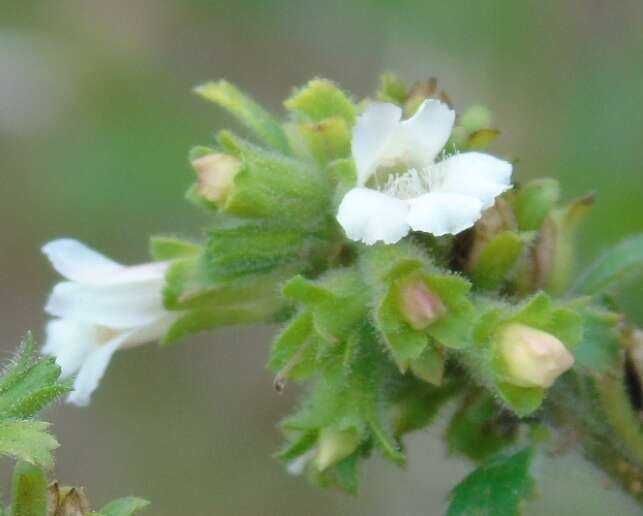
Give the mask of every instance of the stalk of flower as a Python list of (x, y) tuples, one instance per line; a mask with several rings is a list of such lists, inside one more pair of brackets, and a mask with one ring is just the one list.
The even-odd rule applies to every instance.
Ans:
[(480, 218), (482, 211), (492, 206), (497, 196), (511, 187), (510, 180), (512, 167), (510, 163), (480, 152), (464, 152), (436, 161), (454, 128), (455, 113), (444, 103), (431, 99), (423, 102), (413, 117), (402, 121), (402, 108), (391, 103), (372, 103), (359, 118), (354, 128), (352, 138), (352, 152), (357, 170), (357, 185), (345, 195), (339, 206), (337, 218), (349, 238), (371, 245), (378, 241), (393, 245), (412, 230), (426, 232), (438, 236), (458, 233), (470, 227)]
[(118, 349), (136, 346), (161, 338), (177, 316), (164, 308), (162, 297), (165, 273), (171, 262), (161, 262), (130, 266), (121, 265), (94, 251), (78, 241), (67, 239), (59, 239), (48, 243), (42, 248), (52, 265), (67, 280), (56, 284), (44, 309), (55, 318), (48, 323), (46, 342), (42, 350), (44, 354), (53, 355), (61, 368), (63, 377), (75, 376), (74, 389), (68, 398), (69, 402), (79, 405), (86, 405), (105, 372), (113, 354)]

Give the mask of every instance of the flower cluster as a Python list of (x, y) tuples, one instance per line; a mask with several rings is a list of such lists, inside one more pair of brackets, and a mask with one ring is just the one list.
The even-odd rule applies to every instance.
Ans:
[[(455, 436), (472, 411), (483, 414), (485, 429), (473, 441), (449, 440), (451, 449), (478, 459), (529, 435), (519, 430), (540, 407), (551, 387), (586, 353), (576, 354), (592, 299), (554, 296), (567, 288), (576, 226), (592, 202), (586, 198), (560, 206), (556, 183), (550, 180), (530, 181), (518, 189), (512, 181), (512, 162), (484, 152), (499, 132), (492, 128), (489, 113), (477, 107), (458, 115), (431, 83), (409, 88), (394, 76), (386, 76), (375, 96), (358, 103), (330, 81), (315, 79), (294, 93), (285, 103), (289, 115), (283, 123), (227, 82), (208, 83), (196, 92), (231, 112), (255, 137), (256, 144), (222, 130), (214, 144), (193, 149), (189, 159), (198, 177), (187, 197), (214, 217), (201, 244), (165, 237), (152, 239), (153, 263), (126, 268), (71, 240), (57, 240), (43, 247), (54, 268), (69, 280), (56, 286), (46, 308), (55, 319), (49, 322), (44, 352), (55, 356), (67, 376), (76, 374), (71, 402), (86, 404), (116, 350), (158, 339), (168, 343), (205, 329), (264, 321), (285, 323), (274, 342), (269, 361), (278, 391), (291, 382), (307, 382), (311, 386), (298, 412), (281, 422), (288, 443), (278, 455), (294, 473), (306, 470), (313, 481), (356, 491), (358, 462), (377, 448), (394, 463), (405, 462), (402, 435), (429, 424), (444, 401), (458, 403), (448, 434)], [(510, 428), (499, 438), (488, 429)]]

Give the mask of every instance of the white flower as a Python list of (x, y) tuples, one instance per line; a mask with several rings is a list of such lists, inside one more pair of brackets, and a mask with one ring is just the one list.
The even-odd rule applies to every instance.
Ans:
[(353, 131), (352, 152), (357, 167), (357, 186), (346, 194), (339, 207), (337, 218), (349, 238), (371, 245), (379, 240), (389, 244), (397, 242), (411, 230), (427, 232), (435, 235), (456, 234), (471, 226), (480, 218), (482, 210), (491, 207), (498, 195), (510, 188), (511, 164), (481, 152), (469, 152), (457, 154), (437, 162), (436, 159), (447, 142), (454, 124), (455, 114), (448, 106), (436, 100), (425, 100), (413, 117), (402, 121), (402, 110), (392, 103), (372, 103), (359, 118)]
[(67, 239), (60, 239), (48, 243), (42, 248), (53, 266), (67, 281), (56, 284), (44, 310), (56, 318), (48, 323), (43, 353), (54, 356), (61, 369), (63, 378), (76, 374), (73, 391), (67, 401), (80, 405), (86, 405), (104, 373), (114, 352), (119, 348), (136, 346), (162, 337), (176, 317), (164, 309), (162, 301), (163, 278), (170, 262), (152, 263), (129, 267), (121, 265), (90, 249), (78, 241)]

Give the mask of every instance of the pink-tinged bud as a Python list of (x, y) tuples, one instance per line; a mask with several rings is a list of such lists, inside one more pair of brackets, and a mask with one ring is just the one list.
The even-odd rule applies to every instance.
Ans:
[(570, 368), (574, 362), (574, 358), (559, 339), (548, 333), (522, 324), (513, 323), (503, 328), (499, 341), (499, 351), (505, 364), (509, 376), (506, 382), (525, 387), (550, 387), (560, 375)]
[(218, 203), (225, 202), (231, 191), (236, 174), (240, 171), (242, 165), (240, 160), (233, 156), (227, 154), (217, 153), (212, 153), (201, 157), (192, 161), (192, 165), (197, 173), (198, 181), (198, 193), (207, 200)]
[(429, 289), (422, 280), (417, 280), (407, 284), (401, 289), (401, 313), (410, 326), (417, 330), (422, 330), (426, 328), (436, 320), (443, 316), (446, 310), (440, 298)]
[(355, 451), (360, 443), (360, 439), (356, 432), (352, 431), (340, 431), (327, 428), (322, 430), (319, 439), (319, 443), (315, 459), (315, 465), (319, 471), (322, 471), (347, 457)]

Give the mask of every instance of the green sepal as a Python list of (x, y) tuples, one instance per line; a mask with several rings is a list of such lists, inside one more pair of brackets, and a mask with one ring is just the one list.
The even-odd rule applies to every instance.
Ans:
[(26, 463), (18, 463), (15, 467), (13, 472), (12, 489), (11, 516), (45, 516), (47, 513), (48, 495), (48, 484), (46, 474), (42, 468)]
[(407, 374), (401, 378), (393, 387), (391, 398), (393, 417), (393, 422), (394, 435), (398, 438), (409, 432), (427, 427), (435, 420), (443, 407), (458, 393), (461, 386), (460, 379), (452, 375), (446, 377), (440, 385), (431, 384), (421, 379)]
[(202, 245), (177, 238), (171, 237), (152, 237), (150, 240), (150, 255), (156, 260), (161, 261), (172, 260), (180, 258), (187, 258), (197, 256), (202, 250)]
[(325, 79), (314, 79), (298, 90), (285, 102), (285, 107), (294, 113), (300, 121), (318, 123), (330, 118), (339, 117), (343, 119), (349, 129), (354, 124), (356, 117), (356, 108), (350, 97), (332, 82)]
[(392, 73), (385, 73), (380, 76), (380, 81), (378, 90), (375, 97), (380, 101), (393, 103), (403, 107), (408, 98), (409, 92), (408, 85), (396, 74)]
[(162, 341), (162, 345), (166, 346), (182, 338), (208, 330), (221, 327), (255, 323), (272, 320), (279, 308), (272, 299), (260, 299), (255, 302), (228, 306), (216, 306), (190, 310), (179, 317), (168, 329)]
[(351, 152), (351, 131), (346, 121), (340, 117), (336, 116), (317, 122), (304, 122), (296, 125), (311, 155), (320, 165), (324, 166), (334, 160), (348, 158)]
[(503, 231), (498, 234), (489, 242), (485, 246), (479, 256), (471, 273), (473, 282), (476, 287), (489, 290), (499, 288), (502, 284), (508, 280), (512, 271), (516, 266), (523, 253), (524, 245), (524, 241), (517, 233), (510, 231)]
[(100, 510), (100, 516), (131, 516), (142, 511), (144, 509), (149, 505), (149, 501), (144, 499), (132, 496), (128, 496), (111, 501)]
[(291, 461), (305, 454), (317, 444), (319, 434), (319, 430), (311, 430), (309, 431), (301, 432), (287, 444), (284, 448), (273, 455), (276, 458), (285, 461)]
[(191, 148), (188, 152), (188, 161), (191, 162), (205, 156), (216, 152), (216, 149), (214, 147), (201, 145), (196, 145)]
[(570, 202), (567, 206), (554, 210), (546, 220), (541, 229), (541, 241), (548, 245), (550, 272), (545, 283), (547, 291), (557, 294), (564, 291), (569, 285), (571, 274), (574, 269), (576, 235), (580, 224), (588, 215), (594, 203), (594, 195), (589, 195)]
[(468, 137), (465, 145), (464, 146), (467, 151), (480, 150), (485, 150), (497, 139), (500, 133), (497, 129), (483, 128), (471, 133)]
[(490, 395), (483, 391), (478, 390), (471, 393), (464, 398), (460, 406), (451, 419), (445, 433), (446, 440), (449, 452), (461, 454), (477, 462), (487, 460), (500, 451), (516, 442), (518, 426), (516, 418), (501, 407)]
[(374, 313), (374, 318), (376, 326), (381, 333), (400, 371), (404, 372), (408, 368), (410, 360), (419, 358), (427, 347), (430, 339), (426, 332), (414, 329), (404, 320), (400, 310), (401, 300), (401, 286), (399, 282), (395, 282), (377, 306)]
[(226, 81), (205, 83), (195, 89), (196, 93), (224, 108), (255, 134), (259, 139), (283, 153), (287, 154), (290, 150), (286, 136), (278, 120), (265, 110), (253, 100)]
[(441, 385), (444, 375), (446, 360), (446, 353), (436, 346), (431, 345), (426, 347), (420, 356), (409, 361), (409, 367), (412, 373), (419, 378), (429, 383), (436, 385)]
[(531, 231), (539, 229), (542, 225), (547, 217), (552, 211), (560, 196), (558, 181), (546, 178), (531, 181), (519, 190), (516, 194), (513, 201), (513, 206), (520, 231)]
[(309, 477), (313, 483), (325, 488), (332, 487), (338, 487), (350, 495), (357, 496), (359, 489), (359, 464), (364, 455), (364, 451), (358, 450), (357, 451), (330, 467), (321, 472), (314, 468), (309, 469), (310, 473)]
[(487, 107), (476, 105), (469, 108), (457, 119), (456, 124), (451, 133), (446, 149), (455, 151), (468, 150), (478, 148), (486, 148), (498, 135), (498, 131), (490, 128), (492, 123), (492, 115)]
[(545, 388), (535, 387), (524, 387), (502, 382), (498, 382), (497, 387), (498, 393), (503, 401), (507, 405), (520, 417), (524, 417), (530, 415), (538, 409), (544, 400), (546, 392)]
[(253, 304), (260, 300), (271, 299), (277, 306), (280, 302), (279, 297), (279, 286), (290, 271), (279, 271), (245, 277), (241, 277), (227, 281), (213, 281), (206, 272), (202, 255), (190, 258), (178, 259), (173, 262), (166, 274), (166, 281), (163, 293), (165, 307), (171, 310), (185, 310), (232, 306), (234, 305)]
[(327, 217), (331, 193), (331, 182), (314, 168), (301, 161), (264, 150), (241, 139), (226, 131), (221, 131), (218, 137), (218, 141), (225, 151), (241, 160), (242, 166), (239, 172), (234, 176), (232, 188), (220, 210), (226, 213), (245, 218), (265, 218), (273, 222), (278, 220), (285, 224), (309, 228), (312, 225), (317, 225)]
[(293, 318), (274, 340), (268, 363), (268, 367), (277, 374), (276, 385), (284, 379), (298, 380), (310, 377), (317, 371), (316, 350), (313, 344), (313, 315), (308, 311), (304, 311)]
[(506, 383), (507, 375), (506, 367), (502, 359), (496, 355), (496, 347), (503, 328), (512, 323), (519, 323), (549, 333), (559, 339), (572, 353), (582, 338), (582, 320), (577, 311), (570, 306), (555, 305), (547, 294), (540, 292), (517, 307), (512, 307), (488, 300), (490, 304), (486, 309), (481, 305), (482, 299), (478, 300), (479, 308), (483, 313), (476, 323), (474, 334), (477, 349), (471, 351), (469, 361), (475, 361), (483, 376), (482, 381), (495, 390), (508, 407), (521, 416), (527, 415), (539, 407), (545, 395), (545, 389), (521, 387)]
[(472, 516), (476, 515), (511, 516), (518, 516), (522, 514), (521, 505), (523, 500), (533, 495), (535, 486), (530, 474), (530, 468), (534, 453), (532, 449), (526, 449), (510, 456), (502, 456), (481, 466), (463, 480), (452, 492), (450, 496), (451, 500), (448, 511), (446, 516)]
[(323, 253), (327, 246), (327, 234), (308, 232), (294, 228), (259, 224), (248, 224), (230, 228), (217, 228), (209, 230), (207, 242), (201, 265), (203, 273), (210, 282), (217, 282), (234, 279), (254, 274), (261, 274), (277, 270), (287, 270), (292, 273), (309, 269), (314, 264), (313, 257)]
[(362, 320), (367, 311), (368, 293), (357, 271), (350, 269), (343, 269), (327, 273), (315, 281), (309, 280), (301, 276), (297, 276), (286, 283), (283, 290), (284, 296), (310, 307), (315, 332), (330, 343), (336, 343), (344, 340), (355, 325)]

